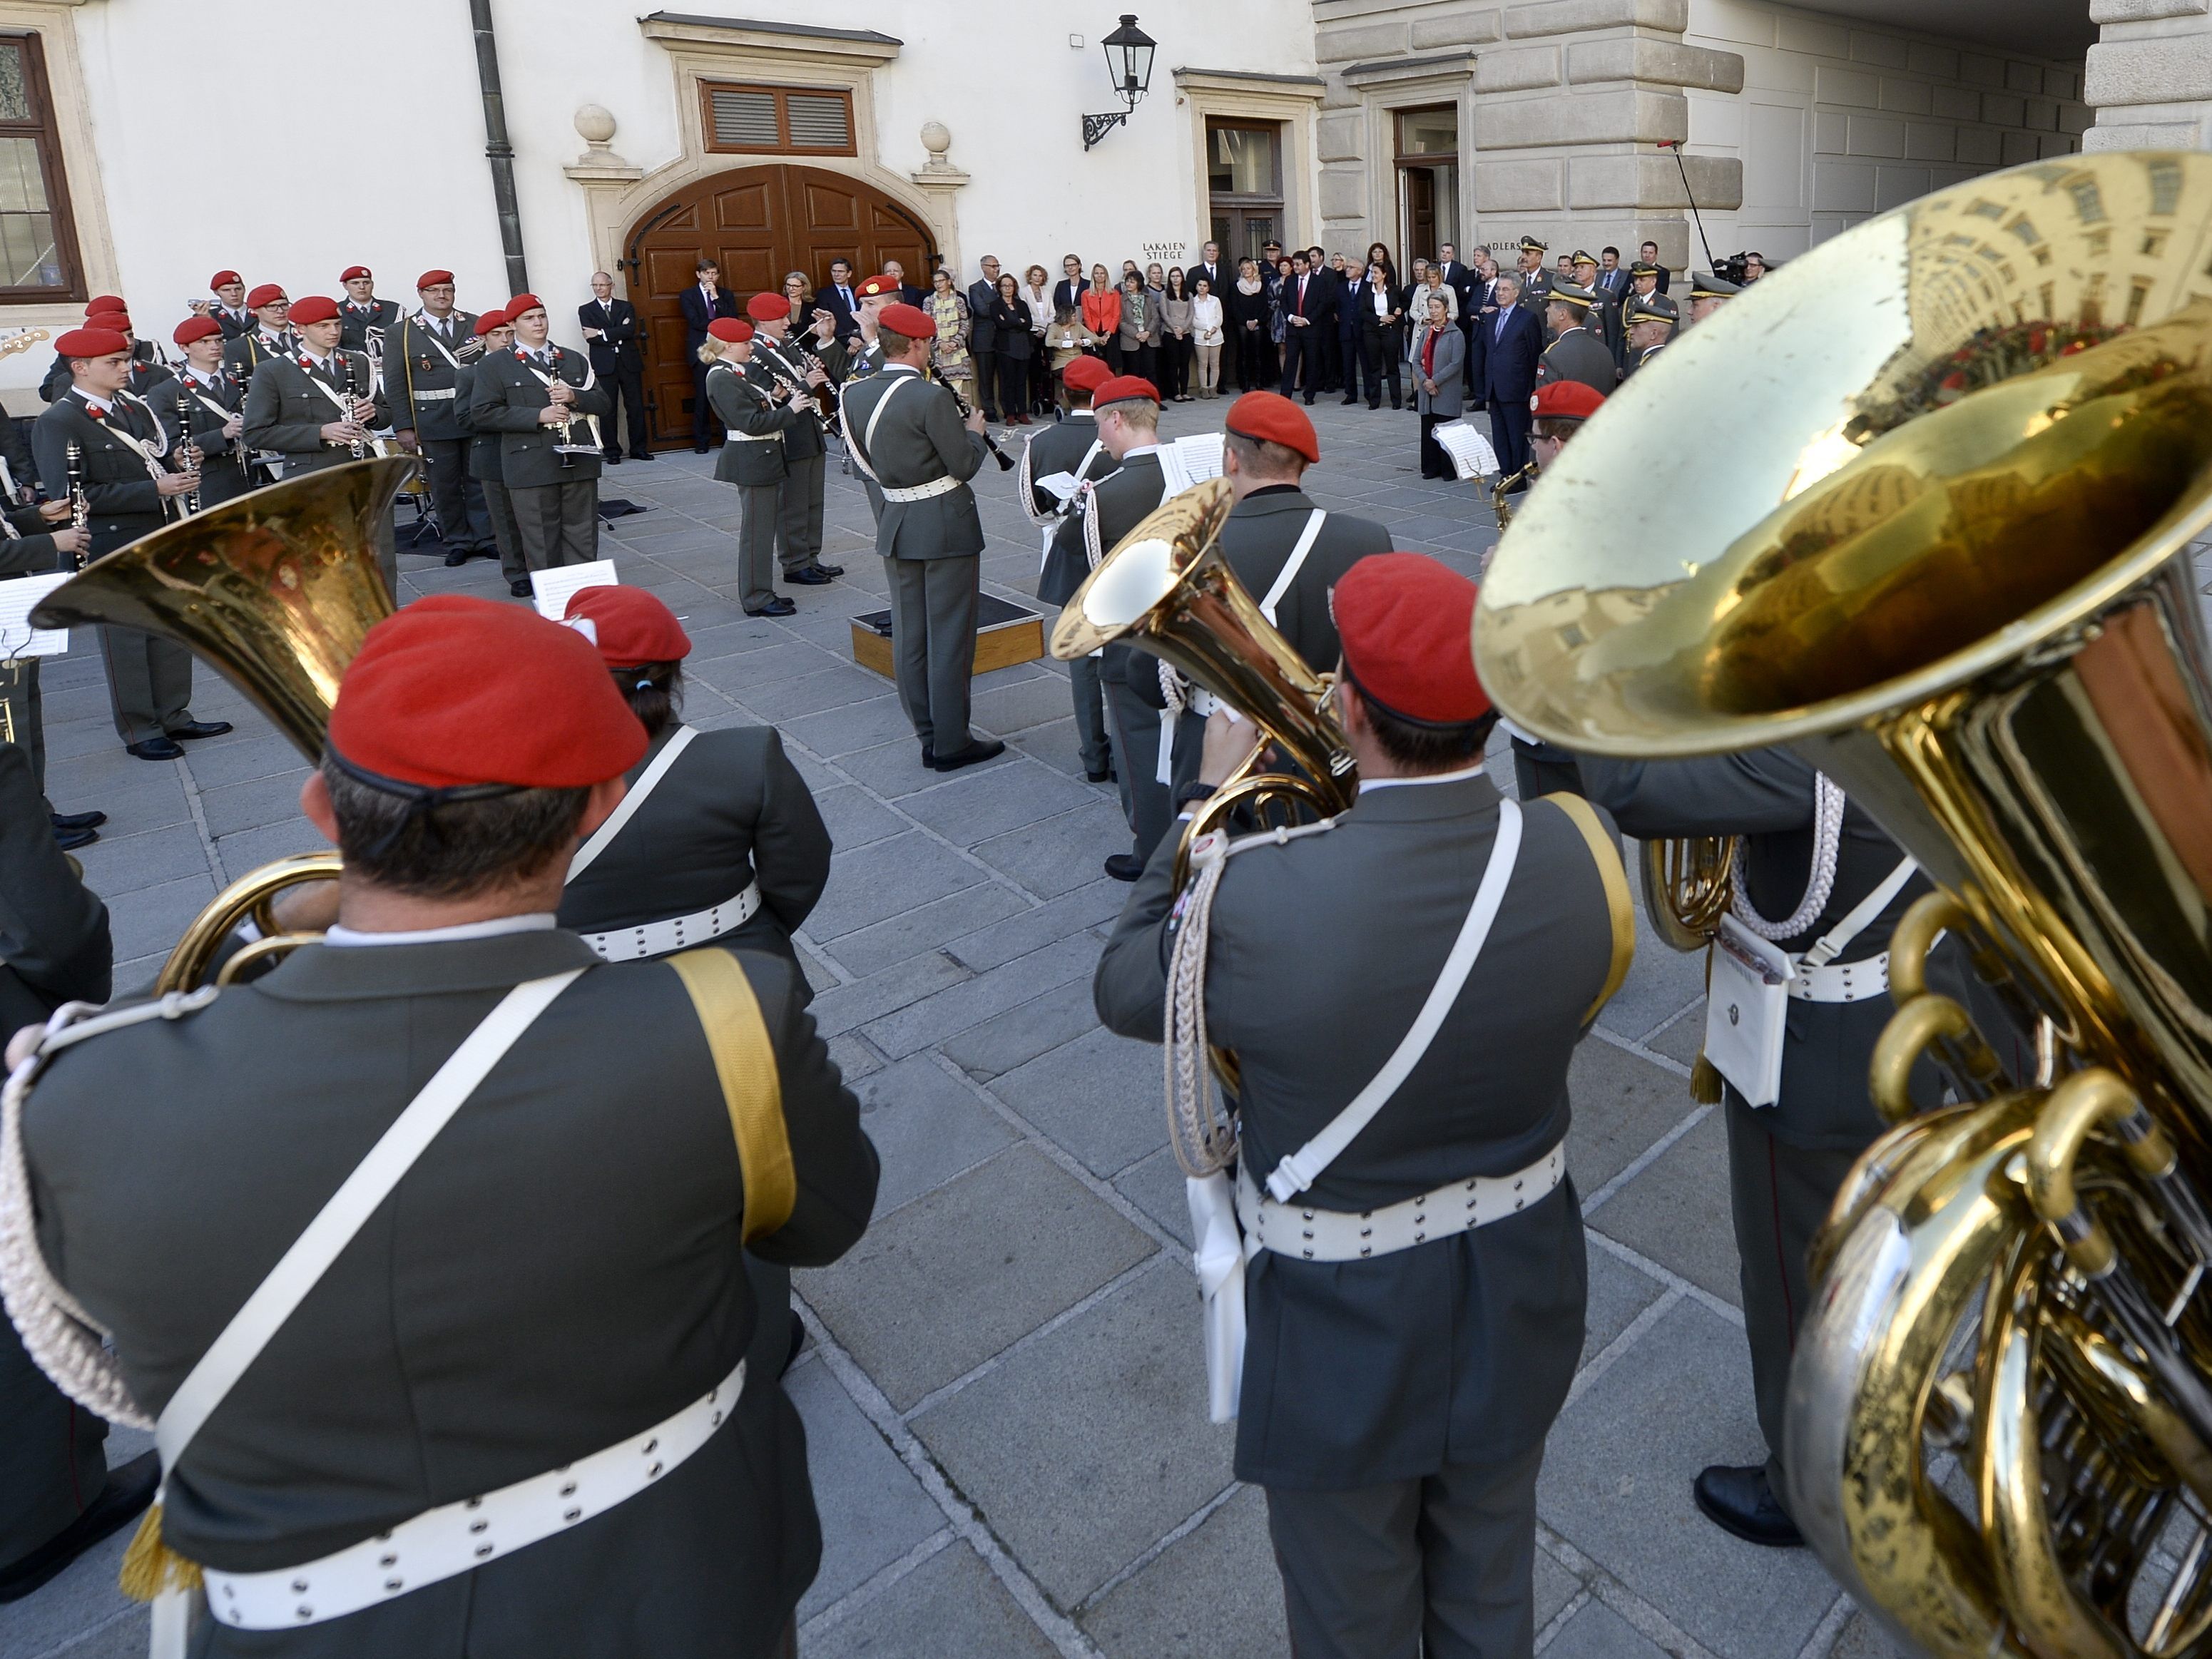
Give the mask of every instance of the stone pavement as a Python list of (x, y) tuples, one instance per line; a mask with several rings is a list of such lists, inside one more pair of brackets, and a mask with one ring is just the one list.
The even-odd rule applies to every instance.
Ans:
[[(923, 770), (890, 684), (849, 661), (847, 617), (885, 603), (864, 499), (833, 471), (827, 556), (849, 571), (782, 623), (744, 617), (734, 599), (733, 501), (689, 453), (610, 471), (601, 489), (651, 507), (609, 527), (622, 578), (665, 597), (693, 636), (688, 717), (702, 726), (773, 721), (817, 794), (838, 847), (830, 887), (802, 938), (822, 1029), (862, 1103), (884, 1168), (876, 1224), (843, 1263), (798, 1279), (811, 1345), (785, 1381), (805, 1417), (827, 1547), (800, 1614), (807, 1655), (1260, 1659), (1287, 1650), (1261, 1497), (1230, 1477), (1231, 1431), (1208, 1425), (1182, 1179), (1165, 1141), (1159, 1052), (1106, 1034), (1091, 1013), (1089, 975), (1126, 889), (1102, 878), (1101, 860), (1129, 844), (1110, 790), (1082, 781), (1062, 674), (1049, 662), (1000, 671), (977, 682), (977, 724), (1011, 742), (1002, 759), (947, 778)], [(1704, 1463), (1757, 1459), (1719, 1120), (1689, 1101), (1685, 1078), (1698, 1044), (1701, 967), (1645, 937), (1635, 969), (1575, 1061), (1570, 1165), (1591, 1231), (1585, 1360), (1552, 1442), (1542, 1483), (1537, 1645), (1559, 1659), (1856, 1659), (1887, 1650), (1810, 1555), (1741, 1546), (1695, 1515), (1688, 1481)], [(164, 765), (125, 757), (112, 734), (96, 655), (80, 651), (47, 675), (52, 796), (63, 810), (104, 807), (112, 821), (83, 865), (113, 914), (120, 988), (139, 984), (217, 886), (271, 857), (319, 844), (296, 810), (301, 760), (237, 695), (203, 668), (194, 711), (240, 726)], [(1395, 540), (1468, 569), (1497, 532), (1474, 488), (1419, 479), (1414, 416), (1340, 407), (1317, 408), (1327, 459), (1309, 478), (1324, 505), (1383, 520)], [(0, 1652), (13, 1659), (142, 1654), (145, 1618), (112, 1589), (120, 1537), (33, 1598), (0, 1612)], [(1037, 538), (988, 464), (979, 477), (992, 588), (1026, 599), (1036, 571)], [(406, 592), (501, 591), (493, 568), (402, 556)], [(1170, 408), (1170, 434), (1210, 428), (1222, 404)]]

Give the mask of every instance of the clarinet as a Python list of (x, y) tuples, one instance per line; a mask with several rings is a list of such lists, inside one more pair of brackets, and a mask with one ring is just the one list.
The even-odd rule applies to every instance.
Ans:
[(200, 511), (200, 468), (197, 447), (191, 441), (191, 397), (181, 388), (175, 401), (179, 431), (178, 450), (184, 471), (192, 480), (192, 487), (185, 495), (183, 510), (185, 516), (196, 514)]
[[(1011, 471), (1017, 463), (1005, 453), (990, 434), (987, 427), (981, 436), (1001, 471)], [(937, 381), (953, 397), (960, 416), (963, 422), (972, 416), (972, 409), (954, 386), (941, 380)]]
[(757, 350), (764, 350), (763, 365), (773, 377), (786, 388), (793, 399), (805, 398), (813, 403), (812, 413), (818, 422), (823, 440), (840, 435), (836, 422), (821, 404), (817, 391), (805, 383), (803, 374), (781, 355), (767, 336), (756, 334), (754, 343)]
[[(91, 514), (83, 476), (83, 452), (80, 444), (71, 440), (67, 445), (65, 451), (68, 495), (70, 509), (70, 527), (88, 538)], [(88, 541), (73, 555), (76, 569), (81, 572), (88, 565)]]
[[(345, 382), (348, 398), (347, 421), (358, 428), (358, 421), (352, 405), (359, 397), (360, 390), (356, 383), (356, 365), (349, 357), (345, 362)], [(368, 459), (368, 447), (362, 438), (357, 436), (349, 441), (349, 453), (352, 459), (357, 460)]]

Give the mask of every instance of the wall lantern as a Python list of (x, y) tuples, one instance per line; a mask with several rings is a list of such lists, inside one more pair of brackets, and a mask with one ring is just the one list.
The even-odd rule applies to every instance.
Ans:
[(1103, 39), (1102, 44), (1116, 93), (1124, 102), (1124, 110), (1107, 114), (1082, 116), (1085, 150), (1088, 151), (1116, 125), (1123, 124), (1148, 90), (1156, 43), (1136, 27), (1138, 18), (1130, 13), (1120, 16), (1120, 27)]

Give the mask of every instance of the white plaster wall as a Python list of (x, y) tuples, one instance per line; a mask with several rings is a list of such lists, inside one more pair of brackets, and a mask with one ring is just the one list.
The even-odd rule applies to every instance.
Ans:
[(1855, 24), (1762, 0), (1691, 0), (1687, 42), (1736, 52), (1745, 59), (1745, 87), (1734, 96), (1690, 91), (1690, 152), (1740, 157), (1743, 167), (1743, 204), (1736, 212), (1706, 212), (1704, 222), (1717, 256), (1752, 247), (1778, 259), (1792, 257), (1860, 220), (1936, 189), (2000, 167), (2078, 150), (2091, 113), (2080, 101), (2081, 66), (1998, 54), (1939, 38)]

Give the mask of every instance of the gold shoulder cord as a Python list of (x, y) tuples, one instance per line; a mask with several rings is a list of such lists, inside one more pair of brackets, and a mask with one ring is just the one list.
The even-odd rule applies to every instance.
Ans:
[(1588, 801), (1576, 793), (1560, 792), (1540, 798), (1559, 807), (1577, 828), (1587, 844), (1604, 889), (1612, 928), (1612, 958), (1606, 982), (1582, 1019), (1587, 1024), (1621, 986), (1633, 962), (1636, 938), (1634, 910), (1617, 844)]
[(747, 1241), (780, 1229), (791, 1216), (796, 1200), (796, 1184), (781, 1098), (776, 1057), (757, 999), (739, 963), (725, 950), (708, 948), (681, 952), (667, 959), (690, 996), (708, 1040), (734, 1134), (744, 1182), (743, 1238)]

